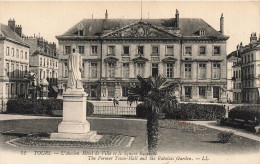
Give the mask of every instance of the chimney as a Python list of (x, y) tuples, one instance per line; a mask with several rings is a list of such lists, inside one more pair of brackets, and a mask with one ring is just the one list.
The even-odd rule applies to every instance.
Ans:
[(257, 37), (255, 32), (254, 31), (251, 35), (250, 40), (250, 44), (253, 44), (257, 42)]
[(22, 37), (22, 26), (21, 25), (17, 25), (15, 28), (15, 32), (21, 37)]
[(221, 14), (220, 23), (220, 33), (224, 35), (224, 20), (223, 13)]
[(8, 22), (8, 26), (14, 31), (15, 31), (15, 20), (13, 19), (14, 20), (10, 19)]
[(108, 13), (106, 8), (105, 19), (108, 19)]
[(176, 8), (175, 21), (175, 27), (178, 28), (179, 28), (179, 13), (177, 9)]

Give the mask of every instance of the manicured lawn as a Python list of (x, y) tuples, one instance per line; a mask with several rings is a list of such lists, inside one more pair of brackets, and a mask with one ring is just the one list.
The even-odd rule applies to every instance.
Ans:
[[(219, 132), (218, 130), (211, 129), (183, 122), (177, 122), (173, 120), (160, 120), (160, 127), (159, 131), (160, 135), (158, 149), (158, 153), (176, 153), (187, 152), (223, 154), (235, 153), (239, 153), (259, 152), (260, 148), (260, 143), (256, 141), (250, 140), (236, 135), (233, 142), (225, 144), (219, 143), (217, 136)], [(146, 144), (147, 137), (146, 134), (146, 120), (135, 120), (105, 119), (89, 118), (88, 120), (91, 124), (91, 130), (95, 130), (100, 133), (115, 134), (119, 134), (136, 137), (130, 148), (122, 147), (112, 147), (105, 149), (108, 150), (115, 151), (119, 150), (126, 151), (139, 151), (143, 150), (147, 151)], [(16, 150), (18, 151), (24, 149), (43, 149), (45, 148), (34, 147), (14, 147), (5, 143), (7, 141), (16, 138), (25, 136), (29, 134), (42, 133), (48, 133), (57, 132), (57, 127), (61, 120), (60, 118), (56, 118), (52, 119), (45, 119), (23, 120), (0, 121), (0, 147), (10, 150)], [(71, 149), (82, 149), (78, 147), (70, 148)], [(56, 147), (54, 149), (61, 149)]]

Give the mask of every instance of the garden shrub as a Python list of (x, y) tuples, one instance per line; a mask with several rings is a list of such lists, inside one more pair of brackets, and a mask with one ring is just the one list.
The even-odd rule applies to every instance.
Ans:
[(220, 132), (218, 135), (218, 138), (221, 143), (226, 143), (230, 142), (233, 136), (233, 133), (231, 132), (222, 132), (224, 131)]
[(252, 105), (248, 106), (238, 106), (234, 108), (231, 110), (230, 111), (228, 116), (230, 120), (239, 119), (241, 119), (245, 121), (245, 123), (248, 123), (249, 120), (254, 121), (254, 126), (255, 126), (259, 125), (260, 115), (260, 107), (255, 105)]
[[(44, 100), (36, 99), (9, 99), (7, 103), (7, 113), (27, 114), (46, 115), (48, 115), (52, 116), (54, 110), (63, 110), (63, 100), (57, 99), (48, 99)], [(87, 114), (88, 116), (93, 114), (94, 110), (94, 107), (92, 103), (88, 102), (87, 103)]]
[(204, 104), (186, 103), (188, 104), (181, 103), (175, 108), (166, 108), (162, 110), (166, 113), (166, 117), (168, 118), (186, 120), (200, 119), (207, 120), (215, 120), (224, 116), (226, 111), (224, 106), (218, 105)]

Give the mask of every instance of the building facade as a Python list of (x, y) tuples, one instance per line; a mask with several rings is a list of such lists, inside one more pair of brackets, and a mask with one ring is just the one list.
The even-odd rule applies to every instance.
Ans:
[(27, 92), (28, 82), (26, 76), (29, 70), (29, 45), (26, 44), (21, 37), (22, 30), (21, 26), (15, 26), (15, 20), (9, 20), (8, 25), (0, 24), (0, 101), (7, 100), (8, 98), (25, 97)]
[(77, 49), (83, 58), (83, 66), (82, 77), (85, 90), (89, 95), (90, 99), (108, 100), (117, 97), (120, 99), (127, 99), (128, 93), (128, 88), (132, 85), (138, 85), (137, 75), (144, 77), (163, 75), (171, 82), (179, 81), (181, 85), (179, 96), (183, 101), (226, 101), (226, 97), (225, 93), (226, 87), (226, 41), (228, 37), (224, 35), (224, 19), (221, 15), (220, 22), (220, 32), (212, 28), (203, 19), (183, 18), (179, 18), (179, 14), (176, 9), (175, 17), (171, 19), (144, 19), (140, 20), (134, 19), (108, 19), (108, 13), (105, 14), (105, 19), (84, 19), (74, 26), (64, 34), (56, 37), (59, 41), (60, 56), (59, 57), (59, 88), (65, 90), (68, 75), (67, 64), (67, 59), (73, 48)]
[[(58, 61), (59, 63), (58, 55), (56, 49), (56, 44), (54, 43), (50, 43), (46, 41), (41, 37), (37, 37), (33, 36), (35, 37), (25, 37), (24, 39), (27, 44), (30, 45), (30, 65), (29, 63), (30, 68), (30, 72), (33, 72), (36, 76), (36, 82), (35, 86), (38, 87), (42, 85), (43, 79), (47, 80), (49, 84), (49, 89), (48, 87), (50, 97), (56, 97), (57, 95), (58, 90), (57, 86), (58, 72)], [(40, 91), (37, 96), (38, 97), (40, 97)]]
[(233, 81), (233, 89), (232, 87), (233, 98), (232, 102), (237, 103), (242, 103), (242, 98), (241, 93), (242, 95), (241, 88), (242, 88), (241, 81), (241, 61), (239, 60), (236, 64), (232, 66), (233, 70), (232, 83)]
[(241, 55), (241, 62), (242, 82), (242, 102), (247, 103), (260, 103), (259, 93), (260, 91), (260, 37), (257, 41), (257, 38), (256, 33), (252, 33), (250, 39), (250, 44), (246, 46), (245, 47)]

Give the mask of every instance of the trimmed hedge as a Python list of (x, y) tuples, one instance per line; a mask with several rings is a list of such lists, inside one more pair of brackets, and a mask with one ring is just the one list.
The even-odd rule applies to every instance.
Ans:
[[(44, 100), (36, 99), (9, 99), (7, 103), (7, 113), (26, 114), (46, 115), (52, 116), (54, 110), (62, 110), (63, 108), (63, 100), (55, 99), (48, 99)], [(94, 111), (94, 107), (92, 103), (88, 102), (87, 103), (87, 116), (92, 115)]]
[(229, 115), (228, 115), (230, 120), (239, 119), (241, 119), (245, 121), (245, 123), (248, 123), (249, 120), (254, 121), (255, 126), (258, 125), (259, 125), (260, 115), (260, 107), (258, 106), (238, 106), (230, 110)]
[(169, 109), (164, 109), (165, 114), (166, 112), (166, 117), (169, 118), (187, 120), (199, 119), (202, 120), (215, 120), (221, 118), (225, 115), (226, 110), (224, 106), (219, 105), (203, 104), (188, 103), (186, 104), (179, 104), (177, 108)]
[[(220, 118), (224, 116), (226, 111), (224, 106), (207, 104), (201, 104), (189, 103), (185, 104), (181, 103), (175, 108), (170, 108), (172, 109), (166, 108), (162, 109), (162, 113), (163, 111), (166, 115), (166, 118), (176, 119), (187, 120), (199, 119), (202, 120), (215, 120)], [(145, 118), (147, 114), (147, 107), (143, 104), (139, 104), (136, 109), (137, 109), (137, 117), (140, 117)]]

